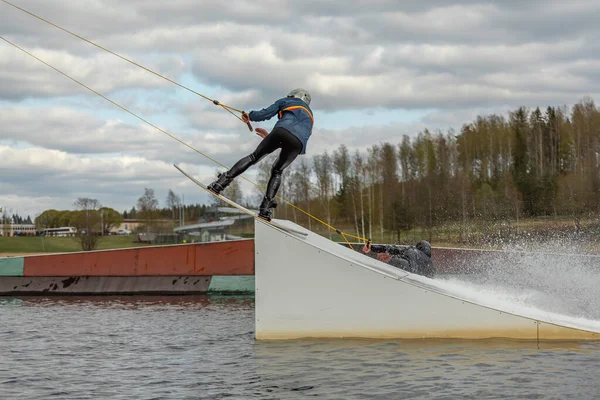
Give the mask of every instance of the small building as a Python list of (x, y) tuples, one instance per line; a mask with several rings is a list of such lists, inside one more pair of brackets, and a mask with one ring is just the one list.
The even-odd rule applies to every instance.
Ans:
[(242, 237), (231, 234), (230, 228), (235, 224), (236, 230), (244, 232), (249, 229), (253, 232), (254, 217), (237, 209), (230, 207), (214, 207), (194, 224), (177, 227), (172, 231), (180, 235), (188, 235), (192, 237), (194, 241), (205, 242), (211, 242), (229, 240), (236, 240)]
[(0, 224), (0, 236), (12, 237), (15, 236), (36, 236), (36, 226), (33, 224)]
[[(117, 226), (113, 227), (109, 232), (111, 234), (116, 234), (120, 231), (128, 231), (132, 233), (138, 232), (139, 228), (145, 226), (147, 221), (138, 219), (124, 219), (122, 223)], [(152, 224), (158, 226), (169, 227), (173, 227), (174, 221), (170, 219), (158, 219), (156, 220), (152, 220)]]
[(143, 222), (136, 219), (124, 219), (122, 223), (119, 225), (110, 229), (110, 234), (115, 234), (120, 231), (132, 231), (130, 232), (136, 231), (139, 226), (143, 224)]
[(218, 221), (194, 224), (175, 228), (173, 231), (179, 234), (186, 234), (192, 236), (197, 237), (199, 242), (211, 242), (228, 240), (228, 236), (226, 232), (226, 228), (234, 224), (236, 220), (221, 220), (223, 221)]

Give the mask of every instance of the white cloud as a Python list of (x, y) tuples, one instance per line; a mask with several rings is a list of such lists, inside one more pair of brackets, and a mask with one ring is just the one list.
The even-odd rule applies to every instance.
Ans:
[[(563, 18), (557, 5), (542, 8), (538, 2), (517, 5), (513, 2), (502, 4), (485, 2), (435, 3), (419, 7), (411, 2), (403, 6), (382, 0), (371, 7), (338, 7), (333, 2), (311, 3), (311, 7), (299, 7), (293, 2), (274, 3), (270, 1), (259, 4), (243, 0), (235, 3), (203, 2), (201, 6), (189, 1), (178, 1), (167, 5), (155, 2), (134, 2), (126, 4), (106, 1), (106, 9), (94, 4), (99, 9), (94, 24), (72, 28), (89, 29), (111, 48), (139, 57), (158, 52), (162, 53), (158, 67), (148, 58), (144, 63), (176, 79), (189, 66), (200, 81), (238, 91), (261, 90), (263, 97), (272, 98), (282, 95), (294, 87), (302, 86), (313, 90), (315, 106), (327, 109), (383, 106), (393, 108), (476, 106), (482, 101), (481, 92), (486, 91), (485, 104), (533, 102), (544, 96), (562, 96), (563, 102), (572, 100), (571, 89), (556, 90), (552, 84), (556, 77), (548, 70), (560, 70), (576, 79), (591, 72), (570, 69), (571, 61), (587, 57), (596, 46), (588, 35), (566, 34), (558, 41), (542, 35), (547, 24), (539, 22), (537, 14), (550, 18)], [(160, 87), (166, 83), (109, 55), (96, 53), (95, 49), (61, 32), (46, 27), (41, 41), (54, 43), (56, 36), (64, 38), (61, 50), (38, 50), (50, 60), (101, 91), (132, 87)], [(0, 58), (11, 60), (0, 77), (5, 96), (44, 96), (77, 92), (82, 89), (50, 78), (46, 67), (26, 64), (24, 58), (8, 57)], [(584, 18), (595, 7), (592, 1), (568, 10), (570, 18)], [(538, 84), (531, 89), (518, 80), (524, 72), (536, 75)], [(77, 6), (69, 9), (70, 13), (86, 18), (90, 10)], [(39, 41), (40, 33), (28, 32), (16, 38)], [(490, 73), (503, 73), (507, 78), (499, 81), (488, 79)], [(117, 27), (108, 20), (120, 13), (123, 24)], [(35, 5), (35, 9), (61, 18), (45, 6)], [(513, 78), (521, 84), (518, 88), (502, 85)], [(102, 32), (96, 22), (103, 20), (111, 28)], [(554, 29), (572, 33), (568, 27), (554, 23)], [(29, 25), (44, 26), (41, 22), (29, 18)], [(297, 19), (298, 25), (286, 23), (288, 17)], [(192, 57), (191, 65), (185, 65), (183, 59)], [(523, 15), (525, 10), (535, 10), (539, 12)], [(530, 38), (537, 29), (541, 32), (538, 37)], [(514, 30), (511, 21), (519, 19)], [(596, 91), (595, 85), (587, 90)]]
[[(169, 83), (107, 53), (96, 54), (90, 57), (76, 56), (66, 52), (34, 48), (26, 50), (51, 65), (102, 94), (106, 94), (116, 89), (166, 87)], [(73, 94), (87, 93), (83, 87), (59, 74), (50, 68), (26, 54), (4, 42), (0, 42), (0, 98), (19, 99), (31, 96), (57, 96)], [(182, 60), (172, 56), (170, 61), (163, 60), (161, 64), (167, 66), (165, 74), (175, 77), (183, 71), (184, 65)], [(157, 69), (154, 61), (148, 61), (148, 68)]]
[(4, 126), (0, 133), (0, 139), (7, 141), (22, 142), (51, 149), (55, 149), (78, 153), (96, 153), (139, 152), (147, 148), (149, 142), (166, 145), (168, 141), (166, 136), (147, 125), (131, 126), (119, 120), (103, 121), (89, 114), (66, 108), (0, 108), (0, 120), (4, 121)]
[[(155, 189), (157, 197), (162, 205), (169, 189), (185, 195), (187, 202), (206, 202), (209, 196), (202, 190), (182, 175), (169, 163), (136, 157), (120, 156), (101, 158), (74, 155), (59, 151), (40, 148), (18, 149), (0, 145), (0, 176), (2, 176), (2, 192), (0, 192), (0, 205), (32, 216), (48, 208), (70, 209), (74, 201), (79, 197), (89, 197), (98, 199), (103, 205), (122, 210), (132, 208), (146, 187)], [(181, 163), (182, 168), (204, 182), (210, 182), (214, 177), (214, 167), (199, 167), (193, 164)]]
[[(0, 131), (0, 142), (15, 145), (39, 147), (56, 150), (70, 154), (82, 154), (86, 157), (104, 154), (111, 156), (118, 153), (123, 157), (130, 156), (168, 163), (179, 162), (188, 162), (209, 167), (219, 167), (214, 162), (156, 129), (141, 122), (136, 125), (127, 124), (120, 120), (101, 120), (90, 114), (65, 108), (0, 108), (0, 121), (4, 121), (3, 127)], [(166, 127), (161, 128), (180, 140), (224, 165), (231, 166), (239, 158), (251, 152), (258, 143), (259, 138), (236, 119), (230, 117), (222, 120), (229, 122), (233, 121), (236, 127), (243, 126), (232, 133), (221, 130), (210, 130), (185, 132), (171, 131)], [(214, 114), (220, 118), (228, 113), (221, 111)]]
[[(583, 0), (572, 4), (559, 1), (505, 1), (469, 0), (453, 1), (381, 0), (342, 3), (334, 0), (262, 0), (206, 1), (110, 0), (46, 2), (20, 0), (17, 4), (163, 74), (236, 108), (249, 110), (267, 106), (296, 86), (310, 89), (316, 113), (355, 110), (359, 116), (373, 109), (388, 109), (392, 116), (397, 110), (422, 109), (435, 110), (416, 122), (363, 124), (358, 117), (341, 119), (336, 129), (323, 129), (317, 121), (307, 157), (346, 144), (352, 149), (363, 149), (381, 141), (398, 142), (403, 134), (413, 135), (424, 129), (457, 129), (480, 113), (505, 112), (520, 105), (539, 106), (571, 104), (586, 95), (600, 94), (600, 31), (596, 20), (600, 5), (595, 0)], [(216, 168), (214, 163), (154, 129), (125, 115), (120, 119), (102, 100), (6, 43), (0, 42), (0, 188), (0, 201), (18, 205), (64, 204), (67, 209), (78, 194), (91, 193), (102, 201), (132, 206), (145, 185), (163, 191), (172, 186), (195, 193), (193, 187), (174, 172), (171, 163), (181, 161), (210, 181)], [(228, 113), (142, 70), (0, 2), (0, 23), (4, 36), (90, 86), (116, 100), (187, 143), (228, 166), (254, 149), (259, 139)]]

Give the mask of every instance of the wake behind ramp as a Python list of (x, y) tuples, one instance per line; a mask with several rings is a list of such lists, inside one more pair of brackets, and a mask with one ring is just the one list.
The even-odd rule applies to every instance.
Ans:
[(562, 319), (543, 312), (521, 312), (517, 309), (502, 309), (462, 296), (455, 287), (444, 287), (443, 282), (410, 274), (331, 241), (289, 221), (277, 220), (277, 224), (287, 228), (305, 232), (307, 236), (290, 235), (257, 219), (255, 226), (256, 339), (333, 338), (403, 338), (486, 339), (495, 338), (533, 340), (600, 340), (600, 323), (579, 324), (576, 319)]

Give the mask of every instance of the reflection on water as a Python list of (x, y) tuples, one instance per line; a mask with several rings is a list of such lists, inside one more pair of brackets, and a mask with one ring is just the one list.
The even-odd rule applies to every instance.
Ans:
[(343, 398), (349, 395), (359, 398), (401, 398), (416, 397), (429, 398), (434, 395), (449, 398), (513, 398), (520, 395), (526, 395), (530, 398), (545, 397), (552, 393), (575, 394), (587, 389), (589, 394), (600, 388), (594, 377), (596, 373), (590, 369), (600, 365), (600, 346), (596, 344), (566, 343), (542, 344), (540, 349), (532, 342), (486, 341), (398, 341), (335, 340), (329, 341), (260, 342), (255, 345), (257, 362), (262, 377), (266, 377), (270, 386), (283, 390), (290, 390), (295, 387), (312, 386), (311, 393)]
[(127, 297), (0, 298), (0, 398), (129, 399), (194, 399), (199, 398), (280, 399), (314, 397), (327, 399), (400, 398), (593, 398), (600, 388), (596, 373), (600, 367), (600, 343), (541, 343), (506, 341), (418, 341), (334, 340), (254, 341), (254, 299), (250, 297), (179, 296), (159, 297), (126, 296)]

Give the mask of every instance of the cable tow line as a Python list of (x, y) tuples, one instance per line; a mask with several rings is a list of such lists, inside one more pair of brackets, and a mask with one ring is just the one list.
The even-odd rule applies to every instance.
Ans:
[[(218, 165), (228, 170), (229, 168), (215, 159), (185, 142), (161, 128), (155, 125), (126, 108), (74, 78), (14, 43), (5, 38), (0, 35), (0, 39), (40, 62), (67, 78), (109, 102), (118, 108), (166, 135)], [(290, 202), (277, 195), (276, 198), (281, 201), (341, 235), (348, 245), (352, 248), (350, 243), (346, 237), (349, 237), (370, 243), (370, 239), (345, 233), (316, 217)], [(216, 100), (211, 99), (161, 75), (150, 70), (138, 64), (124, 58), (113, 52), (107, 50), (108, 52), (136, 65), (143, 69), (163, 78), (170, 82), (186, 89), (222, 107), (226, 110), (233, 114), (239, 119), (243, 121), (243, 119), (233, 113), (233, 111), (239, 111), (243, 116), (245, 112), (222, 104)], [(242, 175), (241, 178), (265, 192), (266, 188)], [(252, 129), (250, 123), (246, 123), (251, 131)], [(12, 4), (4, 0), (0, 0), (10, 5)], [(27, 10), (22, 10), (30, 14)], [(13, 5), (15, 7), (21, 10), (22, 9)], [(74, 36), (79, 37), (78, 35), (73, 34)], [(65, 29), (59, 27), (61, 30)]]
[(241, 110), (224, 104), (198, 92), (165, 76), (146, 67), (117, 53), (98, 44), (88, 39), (35, 14), (6, 0), (0, 0), (4, 3), (17, 9), (62, 31), (69, 34), (94, 46), (117, 57), (142, 69), (175, 85), (199, 96), (211, 102), (215, 105), (223, 108), (238, 119), (246, 124), (252, 133), (253, 128), (249, 122), (245, 122), (236, 112), (244, 116), (245, 112)]

